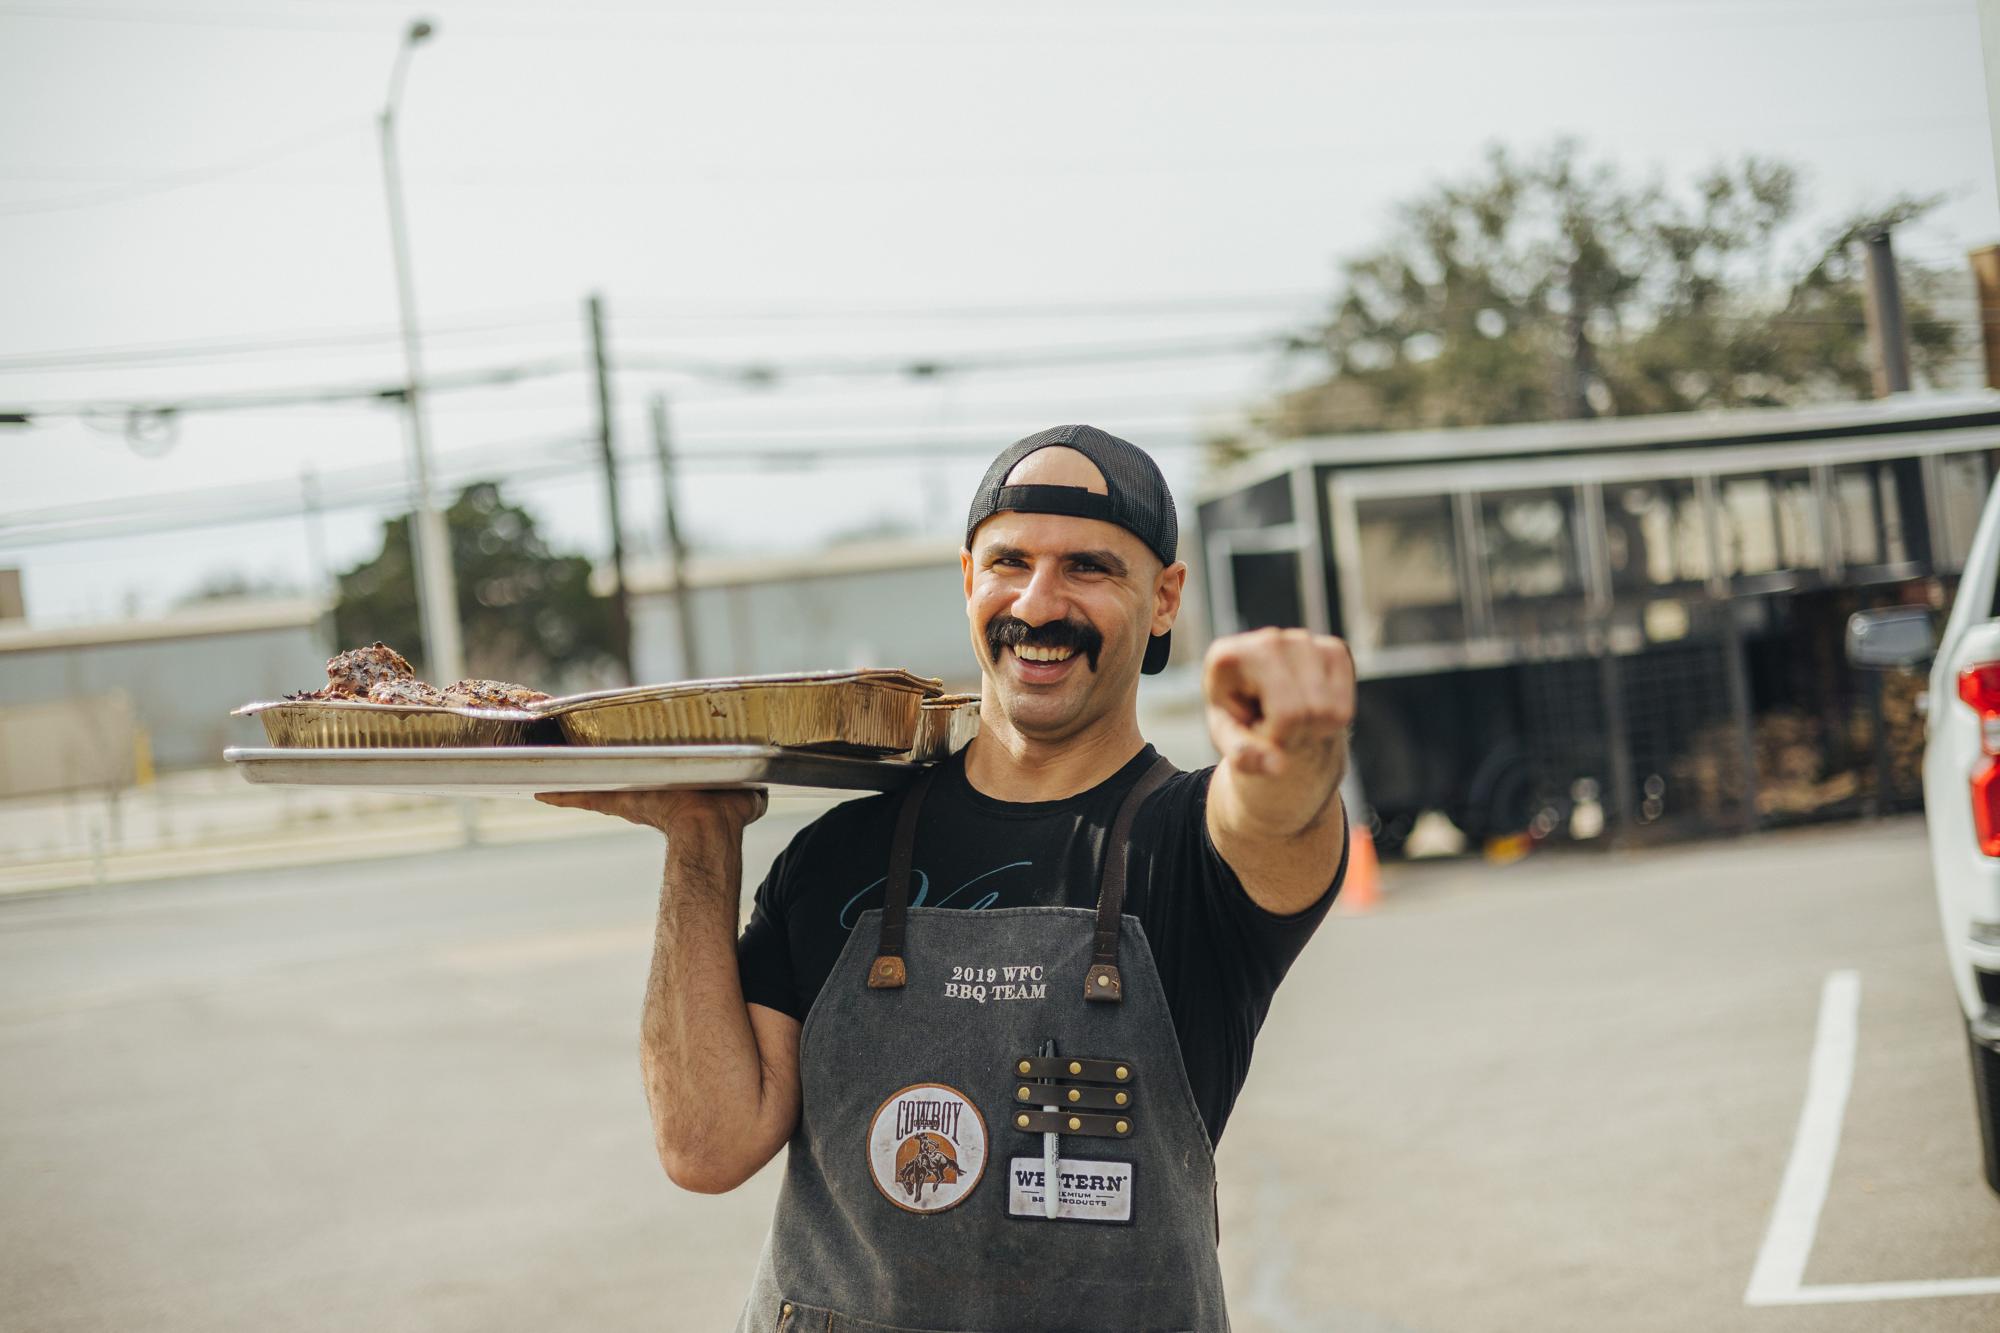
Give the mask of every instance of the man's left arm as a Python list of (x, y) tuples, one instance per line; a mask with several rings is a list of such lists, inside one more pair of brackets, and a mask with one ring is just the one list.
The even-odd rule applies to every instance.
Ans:
[(1221, 759), (1210, 785), (1206, 818), (1210, 838), (1254, 902), (1270, 914), (1289, 915), (1305, 910), (1325, 895), (1344, 851), (1345, 824), (1336, 793), (1347, 763), (1347, 733), (1355, 711), (1355, 678), (1351, 656), (1342, 640), (1295, 629), (1265, 629), (1215, 640), (1205, 657), (1203, 679), (1210, 734)]

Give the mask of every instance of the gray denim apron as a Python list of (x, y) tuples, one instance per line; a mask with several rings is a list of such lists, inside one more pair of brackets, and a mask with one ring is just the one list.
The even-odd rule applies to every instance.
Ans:
[(1226, 1333), (1211, 1146), (1188, 1084), (1171, 1016), (1141, 923), (1121, 912), (1132, 821), (1142, 801), (1175, 771), (1161, 758), (1122, 801), (1106, 843), (1097, 910), (1049, 906), (971, 911), (907, 906), (915, 825), (931, 776), (920, 779), (900, 806), (883, 908), (862, 914), (808, 1016), (801, 1035), (802, 1118), (788, 1149), (785, 1184), (738, 1332), (895, 1333)]

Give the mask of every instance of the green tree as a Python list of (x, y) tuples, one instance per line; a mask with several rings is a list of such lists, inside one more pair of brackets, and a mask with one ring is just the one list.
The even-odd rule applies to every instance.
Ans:
[[(552, 552), (527, 511), (505, 501), (496, 483), (478, 481), (466, 487), (446, 512), (469, 675), (550, 687), (564, 677), (614, 661), (609, 601), (591, 593), (589, 559)], [(381, 640), (400, 650), (427, 679), (427, 664), (420, 659), (420, 614), (416, 597), (408, 515), (384, 522), (381, 549), (374, 557), (339, 575), (339, 595), (334, 614), (336, 636), (342, 647)]]
[[(1799, 173), (1785, 164), (1752, 158), (1707, 169), (1685, 193), (1628, 181), (1609, 165), (1585, 163), (1574, 143), (1565, 141), (1526, 161), (1494, 147), (1477, 173), (1433, 188), (1397, 208), (1394, 239), (1345, 263), (1327, 321), (1295, 338), (1292, 350), (1324, 363), (1324, 377), (1278, 398), (1259, 414), (1259, 425), (1276, 435), (1473, 425), (1762, 405), (1868, 395), (1870, 384), (1858, 242), (1870, 232), (1921, 218), (1937, 201), (1902, 198), (1819, 231), (1802, 256), (1786, 263), (1779, 248), (1800, 229)], [(1903, 265), (1914, 374), (1933, 383), (1960, 349), (1959, 331), (1933, 313), (1937, 276)]]

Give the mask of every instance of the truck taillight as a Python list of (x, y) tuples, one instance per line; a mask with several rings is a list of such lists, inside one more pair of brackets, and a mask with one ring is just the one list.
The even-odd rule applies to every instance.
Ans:
[(1958, 678), (1958, 696), (1979, 714), (1981, 748), (1989, 758), (1970, 779), (1970, 794), (1976, 839), (1983, 855), (2000, 858), (2000, 757), (2000, 702), (2000, 662), (1987, 662), (1974, 665), (1960, 672)]
[(2000, 858), (2000, 760), (1989, 759), (1971, 778), (1971, 798), (1975, 835), (1983, 855)]
[(2000, 661), (1974, 664), (1960, 672), (1958, 679), (1958, 696), (1978, 712), (1980, 719), (1980, 733), (1982, 748), (1988, 755), (2000, 755)]

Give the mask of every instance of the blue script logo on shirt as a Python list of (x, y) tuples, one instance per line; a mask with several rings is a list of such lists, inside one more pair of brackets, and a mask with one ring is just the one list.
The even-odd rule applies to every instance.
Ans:
[[(921, 870), (913, 870), (915, 888), (909, 905), (913, 907), (924, 906), (945, 907), (953, 904), (953, 900), (982, 881), (1012, 869), (1030, 867), (1033, 862), (1024, 860), (1005, 864), (976, 876), (945, 895), (936, 902), (927, 904), (929, 876)], [(873, 906), (880, 906), (880, 894), (887, 882), (885, 876), (874, 881), (848, 899), (839, 911), (838, 924), (842, 930), (851, 930), (863, 909), (862, 900), (872, 893), (879, 895)], [(979, 910), (991, 907), (1002, 897), (998, 890), (990, 890), (970, 901), (960, 904), (963, 910)]]

